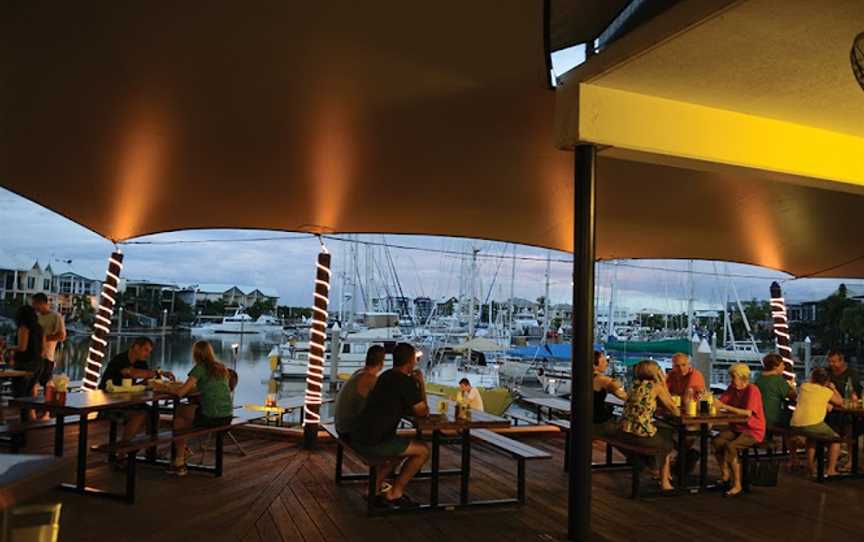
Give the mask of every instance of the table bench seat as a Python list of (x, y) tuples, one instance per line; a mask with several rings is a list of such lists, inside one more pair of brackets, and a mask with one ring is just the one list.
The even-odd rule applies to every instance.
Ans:
[[(189, 470), (209, 472), (218, 477), (223, 473), (224, 435), (231, 429), (249, 423), (244, 419), (234, 419), (231, 423), (220, 426), (203, 428), (195, 427), (180, 431), (162, 431), (152, 435), (142, 435), (126, 441), (121, 441), (93, 446), (90, 450), (112, 456), (117, 455), (126, 457), (126, 490), (123, 497), (128, 504), (135, 504), (135, 494), (136, 466), (138, 462), (137, 453), (143, 450), (168, 445), (173, 445), (177, 441), (215, 434), (216, 440), (214, 466), (194, 465), (188, 465)], [(156, 460), (157, 464), (169, 464), (167, 460)]]

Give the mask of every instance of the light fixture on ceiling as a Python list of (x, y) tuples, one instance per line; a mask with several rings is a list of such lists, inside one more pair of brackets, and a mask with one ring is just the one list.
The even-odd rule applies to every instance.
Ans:
[(850, 58), (853, 74), (861, 87), (864, 91), (864, 31), (854, 38), (850, 54)]

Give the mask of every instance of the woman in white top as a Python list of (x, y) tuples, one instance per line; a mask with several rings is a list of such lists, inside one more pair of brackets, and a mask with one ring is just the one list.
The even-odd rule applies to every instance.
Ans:
[(470, 381), (466, 378), (462, 378), (459, 383), (459, 395), (463, 403), (467, 405), (471, 410), (484, 411), (484, 406), (482, 398), (478, 390), (472, 387)]

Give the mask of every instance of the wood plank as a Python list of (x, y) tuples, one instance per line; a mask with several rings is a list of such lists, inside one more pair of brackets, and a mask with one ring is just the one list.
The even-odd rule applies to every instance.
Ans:
[(294, 521), (296, 510), (292, 509), (290, 513), (286, 508), (282, 500), (277, 496), (272, 502), (269, 508), (269, 513), (282, 537), (285, 541), (305, 540), (308, 542), (315, 540), (304, 535), (311, 534), (304, 531), (303, 534)]
[(255, 526), (261, 539), (268, 542), (275, 542), (279, 541), (290, 542), (294, 542), (298, 539), (284, 539), (276, 526), (274, 519), (268, 511), (258, 518), (255, 524)]

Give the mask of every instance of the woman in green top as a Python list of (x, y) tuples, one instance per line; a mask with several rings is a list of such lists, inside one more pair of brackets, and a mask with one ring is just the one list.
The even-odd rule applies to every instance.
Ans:
[[(193, 347), (193, 358), (196, 364), (189, 373), (186, 381), (175, 392), (180, 398), (196, 389), (199, 393), (199, 405), (188, 405), (177, 413), (174, 427), (175, 431), (195, 426), (202, 427), (215, 427), (230, 424), (233, 413), (233, 405), (229, 383), (229, 373), (226, 367), (216, 359), (212, 346), (207, 341), (197, 341)], [(186, 461), (189, 454), (186, 452), (185, 441), (177, 439), (177, 449), (184, 451), (177, 454), (174, 464), (169, 469), (169, 473), (183, 477), (187, 472)]]
[(760, 390), (762, 396), (764, 412), (767, 429), (770, 433), (772, 428), (785, 428), (789, 426), (790, 412), (785, 408), (784, 401), (788, 399), (794, 399), (797, 393), (793, 381), (787, 380), (784, 375), (785, 363), (780, 355), (776, 353), (769, 353), (762, 359), (763, 369), (755, 384)]

